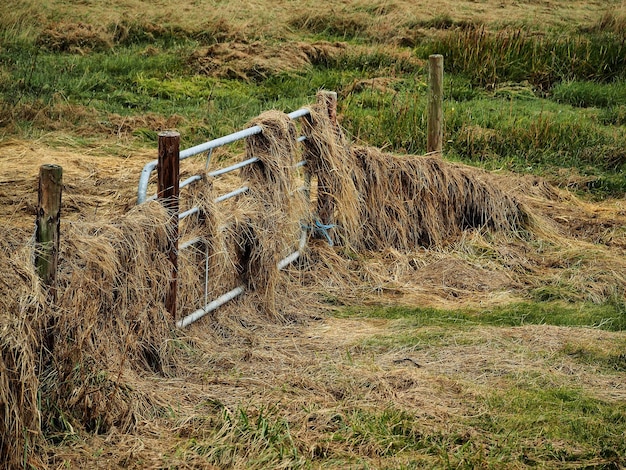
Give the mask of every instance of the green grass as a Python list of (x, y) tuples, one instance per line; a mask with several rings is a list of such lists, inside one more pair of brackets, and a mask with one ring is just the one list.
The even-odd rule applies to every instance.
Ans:
[(208, 462), (224, 468), (245, 462), (246, 468), (266, 468), (280, 466), (291, 468), (301, 468), (305, 461), (291, 436), (288, 421), (278, 415), (276, 409), (248, 409), (240, 408), (232, 413), (224, 410), (217, 416), (199, 418), (198, 427), (185, 432), (191, 434), (183, 445), (179, 446), (175, 452), (190, 452), (201, 456)]
[(516, 383), (509, 383), (500, 389), (487, 394), (481, 402), (483, 411), (475, 417), (468, 417), (452, 432), (423, 425), (410, 413), (393, 406), (375, 412), (357, 408), (334, 414), (329, 425), (332, 429), (327, 438), (316, 441), (314, 447), (304, 450), (304, 443), (292, 436), (286, 419), (271, 411), (239, 409), (231, 416), (228, 412), (216, 420), (196, 417), (196, 429), (185, 431), (185, 438), (173, 452), (174, 456), (197, 454), (207, 462), (221, 467), (245, 463), (246, 468), (284, 467), (289, 468), (310, 468), (318, 465), (333, 468), (347, 465), (351, 468), (494, 468), (505, 465), (548, 466), (569, 462), (573, 464), (600, 461), (608, 468), (620, 462), (626, 451), (622, 437), (626, 429), (626, 407), (608, 403), (586, 396), (579, 388), (520, 386)]
[(608, 303), (603, 305), (589, 304), (576, 304), (572, 305), (559, 302), (534, 302), (532, 303), (520, 303), (482, 309), (469, 309), (443, 310), (431, 308), (389, 307), (352, 307), (341, 310), (336, 314), (341, 317), (378, 318), (398, 320), (403, 320), (402, 325), (414, 328), (431, 326), (454, 327), (497, 326), (547, 325), (598, 328), (611, 331), (621, 331), (626, 330), (626, 310), (623, 305), (615, 303)]
[(587, 107), (610, 108), (621, 104), (626, 103), (626, 83), (621, 82), (607, 83), (606, 84), (587, 81), (569, 81), (556, 84), (551, 91), (552, 98), (556, 101), (570, 104), (574, 106), (583, 107)]
[[(348, 40), (351, 47), (339, 55), (323, 57), (310, 67), (292, 72), (269, 73), (254, 80), (219, 79), (198, 75), (190, 58), (197, 47), (219, 40), (219, 23), (204, 32), (130, 21), (104, 28), (111, 46), (78, 52), (69, 47), (53, 46), (42, 36), (37, 37), (34, 24), (19, 16), (0, 24), (0, 134), (37, 138), (50, 130), (70, 132), (85, 125), (86, 115), (93, 121), (93, 138), (107, 129), (96, 124), (108, 121), (110, 113), (125, 116), (181, 116), (178, 126), (185, 147), (241, 128), (250, 119), (265, 110), (274, 108), (290, 111), (313, 101), (316, 91), (323, 88), (339, 91), (342, 123), (355, 140), (396, 152), (417, 154), (425, 152), (427, 70), (421, 61), (434, 51), (445, 54), (445, 152), (448, 158), (492, 169), (547, 175), (554, 183), (569, 184), (558, 171), (563, 167), (581, 176), (585, 183), (573, 188), (599, 197), (618, 196), (626, 192), (625, 100), (623, 40), (613, 31), (587, 30), (559, 36), (506, 29), (494, 32), (475, 25), (458, 24), (444, 15), (412, 26), (445, 30), (445, 35), (420, 41), (411, 48), (384, 45), (361, 36), (365, 26), (358, 22), (372, 13), (364, 10), (362, 16), (342, 14), (329, 23), (323, 14), (293, 19), (304, 35), (315, 34), (317, 39)], [(154, 145), (155, 130), (139, 128), (133, 134), (138, 144)], [(382, 79), (383, 86), (367, 85), (370, 79)]]
[(556, 83), (567, 80), (586, 80), (606, 82), (625, 78), (626, 68), (623, 58), (626, 52), (626, 45), (622, 37), (610, 31), (568, 35), (540, 34), (524, 29), (515, 29), (505, 28), (495, 32), (480, 26), (461, 29), (445, 35), (422, 46), (426, 54), (441, 53), (447, 58), (448, 68), (453, 74), (462, 74), (468, 76), (476, 85), (491, 86), (506, 81), (520, 82), (526, 80), (543, 90), (548, 90)]
[(626, 432), (626, 407), (622, 404), (610, 403), (587, 396), (581, 389), (558, 386), (527, 386), (521, 381), (507, 384), (500, 390), (491, 392), (484, 400), (488, 411), (481, 416), (470, 420), (468, 424), (477, 429), (480, 435), (489, 436), (487, 444), (489, 460), (508, 462), (516, 461), (527, 466), (568, 464), (584, 467), (584, 462), (597, 461), (598, 468), (617, 468), (626, 454), (626, 446), (622, 435)]
[[(386, 307), (346, 308), (337, 313), (340, 317), (385, 319), (390, 321), (381, 333), (358, 340), (352, 348), (351, 358), (356, 365), (367, 358), (401, 351), (403, 355), (419, 354), (423, 358), (421, 380), (437, 376), (454, 384), (462, 402), (471, 404), (473, 412), (464, 417), (451, 419), (456, 423), (447, 431), (419, 428), (413, 432), (417, 440), (404, 445), (408, 451), (402, 468), (520, 468), (525, 467), (558, 468), (563, 465), (579, 468), (619, 468), (626, 457), (626, 446), (623, 437), (626, 432), (626, 406), (622, 402), (598, 396), (577, 381), (577, 377), (561, 373), (563, 362), (574, 361), (584, 370), (618, 381), (626, 367), (624, 351), (626, 344), (622, 336), (614, 337), (610, 346), (576, 337), (555, 350), (548, 347), (530, 347), (495, 331), (485, 332), (484, 327), (511, 327), (527, 325), (553, 325), (623, 331), (626, 326), (625, 311), (618, 306), (581, 304), (576, 306), (553, 303), (525, 303), (487, 309), (442, 310), (427, 308)], [(461, 367), (446, 367), (447, 350), (451, 348), (458, 357), (467, 346), (472, 351), (484, 347), (485, 372), (493, 376), (488, 380), (476, 380)], [(513, 356), (499, 369), (499, 354), (507, 355), (515, 349)], [(435, 458), (426, 464), (417, 456)], [(512, 342), (503, 350), (501, 340)], [(537, 360), (543, 361), (544, 367), (536, 366)], [(476, 366), (468, 363), (468, 370)]]

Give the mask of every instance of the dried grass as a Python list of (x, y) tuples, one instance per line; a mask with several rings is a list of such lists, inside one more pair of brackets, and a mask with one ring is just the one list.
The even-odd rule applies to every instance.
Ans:
[(44, 29), (40, 34), (37, 41), (39, 45), (51, 51), (58, 52), (84, 53), (92, 51), (100, 51), (110, 49), (112, 45), (111, 39), (107, 33), (100, 30), (92, 24), (80, 23), (55, 23)]
[(334, 59), (345, 53), (348, 44), (341, 42), (334, 43), (323, 41), (310, 43), (298, 42), (289, 42), (277, 44), (269, 44), (265, 42), (257, 41), (252, 43), (231, 42), (219, 43), (197, 51), (191, 56), (190, 60), (199, 73), (221, 78), (233, 78), (247, 80), (263, 79), (282, 72), (292, 72)]
[[(241, 178), (251, 189), (248, 195), (216, 207), (217, 182), (211, 179), (191, 192), (191, 199), (201, 206), (205, 223), (181, 223), (181, 240), (199, 236), (205, 242), (180, 254), (179, 277), (181, 315), (193, 310), (204, 294), (204, 253), (208, 253), (208, 298), (213, 298), (244, 282), (250, 293), (185, 332), (177, 331), (162, 304), (172, 268), (164, 251), (168, 215), (158, 203), (145, 203), (120, 216), (118, 196), (107, 202), (117, 211), (102, 210), (101, 219), (74, 217), (63, 225), (57, 304), (50, 306), (31, 266), (32, 244), (23, 230), (11, 228), (0, 240), (0, 268), (5, 275), (0, 281), (0, 387), (2, 440), (0, 448), (12, 466), (20, 466), (25, 458), (37, 465), (37, 446), (46, 445), (41, 437), (87, 432), (119, 437), (122, 448), (133, 432), (160, 435), (173, 421), (164, 415), (169, 403), (182, 403), (181, 415), (207, 421), (194, 407), (204, 399), (219, 399), (230, 412), (247, 399), (269, 404), (283, 397), (295, 423), (313, 422), (317, 429), (298, 428), (293, 433), (314, 448), (333, 423), (327, 402), (357, 403), (362, 409), (393, 400), (432, 423), (465, 410), (463, 392), (439, 393), (450, 383), (423, 383), (429, 377), (420, 370), (408, 376), (375, 364), (367, 373), (356, 372), (342, 361), (309, 363), (312, 356), (338, 352), (344, 344), (324, 344), (333, 335), (317, 338), (300, 324), (336, 304), (419, 304), (448, 306), (462, 303), (499, 303), (551, 284), (595, 302), (624, 298), (626, 265), (623, 255), (626, 237), (622, 230), (626, 219), (622, 201), (606, 208), (585, 204), (539, 180), (506, 178), (429, 157), (395, 156), (370, 148), (351, 146), (340, 129), (329, 118), (324, 94), (302, 127), (307, 137), (303, 154), (318, 181), (317, 196), (332, 195), (333, 248), (321, 240), (310, 242), (309, 252), (300, 266), (279, 274), (275, 263), (295, 249), (303, 225), (311, 225), (311, 209), (300, 190), (303, 181), (292, 168), (300, 158), (294, 125), (284, 113), (269, 112), (250, 123), (262, 126), (264, 132), (247, 140), (245, 158), (258, 157), (259, 161), (242, 172)], [(75, 183), (100, 174), (95, 164), (69, 166), (68, 194)], [(223, 445), (237, 445), (236, 429), (224, 427), (216, 436)], [(359, 329), (352, 325), (350, 333), (339, 332), (346, 341), (355, 339)], [(304, 416), (303, 403), (314, 404), (318, 412)], [(25, 194), (34, 188), (25, 180), (16, 187)], [(180, 423), (179, 428), (199, 432), (193, 423)], [(365, 454), (375, 456), (381, 449), (363, 448)], [(28, 163), (26, 156), (14, 155), (15, 162)], [(275, 384), (290, 384), (284, 395)], [(586, 240), (591, 233), (596, 237), (596, 246)]]
[(247, 285), (255, 291), (261, 292), (267, 310), (276, 315), (275, 302), (279, 275), (277, 263), (296, 249), (303, 227), (310, 219), (304, 192), (300, 188), (295, 176), (297, 133), (293, 121), (283, 113), (269, 111), (250, 123), (262, 127), (263, 132), (247, 139), (246, 146), (246, 158), (258, 157), (259, 161), (242, 169), (242, 177), (248, 180), (250, 188), (249, 199), (254, 201), (249, 223), (245, 230), (245, 246), (242, 261), (247, 265), (244, 269)]
[(338, 242), (349, 246), (356, 251), (392, 248), (406, 251), (422, 246), (439, 245), (455, 237), (468, 228), (485, 228), (514, 232), (523, 229), (529, 220), (528, 210), (517, 200), (498, 187), (497, 182), (487, 173), (465, 166), (448, 163), (436, 157), (400, 156), (385, 153), (376, 148), (349, 146), (342, 132), (330, 123), (326, 110), (328, 105), (321, 96), (317, 107), (312, 108), (311, 125), (306, 127), (306, 156), (312, 172), (321, 181), (325, 197), (331, 198), (333, 207), (329, 222), (338, 226), (334, 236)]
[(38, 391), (39, 387), (38, 372), (41, 358), (38, 346), (42, 338), (39, 306), (41, 301), (38, 295), (38, 280), (28, 254), (30, 250), (18, 248), (11, 243), (14, 233), (3, 228), (0, 232), (0, 269), (2, 273), (0, 280), (0, 453), (5, 466), (18, 467), (27, 463), (38, 464), (33, 450), (41, 443), (40, 422), (41, 418), (38, 405)]

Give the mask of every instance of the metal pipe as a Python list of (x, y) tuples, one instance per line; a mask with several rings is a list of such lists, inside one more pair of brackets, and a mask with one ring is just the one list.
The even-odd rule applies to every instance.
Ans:
[(253, 157), (243, 161), (221, 169), (213, 171), (208, 173), (208, 175), (213, 177), (228, 173), (237, 169), (244, 167), (248, 165), (259, 161), (259, 157)]
[[(179, 183), (179, 189), (181, 189), (190, 184), (196, 181), (202, 180), (204, 178), (200, 175), (195, 175), (193, 176), (188, 178)], [(144, 200), (146, 201), (143, 202), (150, 201), (157, 199), (157, 195), (155, 194)]]
[(214, 199), (214, 202), (217, 203), (221, 202), (236, 196), (240, 194), (244, 193), (249, 190), (249, 186), (244, 186), (240, 188), (225, 194)]
[(196, 181), (202, 180), (203, 179), (202, 175), (194, 175), (182, 181), (179, 185), (179, 189), (180, 189)]
[(180, 320), (176, 324), (178, 328), (183, 328), (196, 321), (208, 313), (216, 309), (244, 292), (244, 286), (241, 285), (214, 300), (202, 308), (197, 310)]
[(199, 208), (198, 207), (194, 207), (192, 208), (179, 214), (178, 218), (181, 220), (189, 216), (199, 212)]
[(201, 237), (197, 237), (192, 239), (191, 239), (186, 242), (182, 243), (179, 247), (179, 250), (185, 249), (203, 240)]
[(205, 243), (205, 270), (204, 291), (204, 298), (205, 306), (208, 302), (208, 288), (209, 266), (209, 248), (208, 244)]
[(138, 192), (137, 203), (140, 204), (145, 202), (148, 185), (150, 176), (152, 172), (158, 165), (158, 160), (153, 160), (145, 165), (141, 172), (139, 184), (138, 188)]
[[(244, 292), (245, 290), (244, 286), (241, 285), (221, 296), (177, 322), (177, 327), (182, 328), (198, 320), (208, 313), (213, 311)], [(299, 257), (306, 244), (308, 233), (306, 229), (302, 231), (298, 248), (298, 250), (292, 253), (277, 263), (277, 267), (280, 271)]]
[(306, 244), (307, 235), (307, 231), (303, 230), (298, 247), (298, 251), (293, 252), (282, 260), (277, 263), (277, 268), (280, 270), (284, 269), (288, 265), (297, 259), (300, 255)]
[[(258, 134), (262, 132), (262, 128), (258, 125), (209, 141), (181, 151), (180, 156), (181, 160), (210, 150), (221, 146), (226, 145), (251, 136)], [(287, 115), (293, 120), (310, 114), (310, 109), (302, 108)]]
[[(207, 152), (219, 147), (262, 132), (261, 126), (254, 126), (249, 128), (218, 138), (184, 150), (180, 152), (180, 161), (203, 152)], [(146, 164), (142, 170), (138, 188), (137, 204), (145, 203), (150, 176), (158, 164), (158, 160), (154, 160)], [(293, 120), (310, 114), (310, 109), (302, 108), (287, 114)], [(306, 138), (302, 135), (297, 141), (301, 141)]]

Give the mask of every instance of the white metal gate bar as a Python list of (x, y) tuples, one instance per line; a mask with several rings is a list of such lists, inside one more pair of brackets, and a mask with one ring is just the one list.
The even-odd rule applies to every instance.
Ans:
[[(183, 328), (198, 320), (207, 314), (215, 310), (221, 306), (245, 292), (244, 284), (239, 286), (224, 294), (212, 301), (208, 303), (203, 307), (193, 312), (177, 322), (176, 325), (179, 328)], [(299, 243), (298, 250), (292, 253), (277, 263), (277, 267), (280, 271), (297, 259), (300, 255), (306, 244), (308, 234), (307, 230), (303, 230)]]
[[(216, 299), (210, 302), (208, 296), (208, 253), (205, 253), (205, 273), (204, 298), (205, 306), (176, 322), (177, 327), (182, 328), (196, 321), (244, 292), (245, 286), (241, 285), (220, 296)], [(214, 149), (260, 133), (263, 129), (259, 126), (255, 126), (215, 139), (179, 152), (178, 161), (206, 152), (207, 154), (207, 168), (209, 164), (211, 153)], [(158, 167), (158, 159), (145, 165), (141, 173), (138, 190), (138, 204), (151, 200), (156, 199), (156, 195), (146, 199), (147, 190), (151, 174)], [(298, 258), (305, 247), (308, 235), (308, 229), (303, 227), (297, 250), (287, 256), (276, 264), (280, 271)], [(216, 177), (239, 169), (259, 161), (259, 157), (252, 157), (245, 160), (207, 173), (211, 177)], [(249, 187), (243, 186), (215, 198), (214, 202), (218, 203), (247, 192)], [(207, 242), (203, 237), (197, 237), (179, 244), (178, 250), (186, 249), (198, 243)], [(194, 175), (178, 183), (179, 189), (203, 179), (203, 175)], [(311, 114), (308, 109), (302, 108), (287, 115), (292, 120)], [(178, 214), (178, 221), (201, 211), (198, 207), (194, 207)], [(308, 193), (310, 178), (305, 174), (305, 187), (299, 189)], [(294, 165), (294, 170), (306, 165), (306, 161), (300, 161)], [(302, 142), (307, 139), (304, 135), (297, 138), (297, 142)]]
[[(214, 149), (263, 132), (261, 127), (257, 125), (204, 143), (181, 151), (180, 154), (180, 160), (182, 160), (201, 153), (211, 151)], [(150, 177), (152, 173), (156, 168), (158, 164), (158, 160), (153, 160), (145, 165), (141, 172), (138, 190), (137, 203), (140, 204), (147, 200), (147, 193)], [(241, 162), (235, 165), (220, 170), (216, 170), (218, 174), (209, 173), (210, 176), (215, 176), (241, 167), (257, 161), (253, 157), (245, 162)], [(293, 120), (306, 116), (310, 114), (310, 109), (302, 108), (287, 114)], [(180, 183), (179, 187), (181, 188), (192, 182), (202, 178), (200, 175), (196, 175)], [(305, 140), (304, 136), (300, 136), (297, 141)]]

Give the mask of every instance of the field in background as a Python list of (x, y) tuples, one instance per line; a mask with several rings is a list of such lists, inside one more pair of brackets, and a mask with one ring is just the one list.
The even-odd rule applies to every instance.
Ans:
[[(66, 168), (65, 209), (68, 220), (98, 221), (126, 211), (133, 203), (139, 168), (155, 156), (157, 130), (177, 128), (188, 146), (241, 128), (250, 118), (271, 107), (289, 111), (311, 102), (320, 87), (339, 92), (340, 121), (352, 139), (398, 153), (425, 152), (426, 60), (430, 53), (445, 54), (445, 157), (496, 171), (516, 188), (536, 187), (537, 206), (568, 238), (569, 247), (548, 239), (516, 241), (474, 232), (448, 246), (402, 255), (392, 251), (374, 255), (341, 253), (324, 286), (311, 285), (301, 273), (311, 305), (288, 307), (310, 320), (288, 325), (238, 322), (236, 306), (227, 310), (223, 336), (202, 337), (202, 329), (170, 343), (197, 368), (187, 377), (153, 375), (137, 378), (137, 386), (154, 392), (154, 420), (138, 423), (132, 434), (74, 428), (70, 419), (45, 424), (47, 442), (41, 457), (51, 468), (464, 468), (622, 468), (626, 463), (626, 308), (621, 261), (626, 254), (626, 4), (622, 1), (432, 1), (423, 7), (409, 1), (346, 1), (320, 9), (319, 2), (253, 1), (108, 2), (8, 1), (0, 22), (0, 222), (26, 238), (33, 220), (38, 165), (59, 162)], [(346, 275), (345, 286), (332, 276)], [(218, 158), (234, 158), (237, 149)]]

